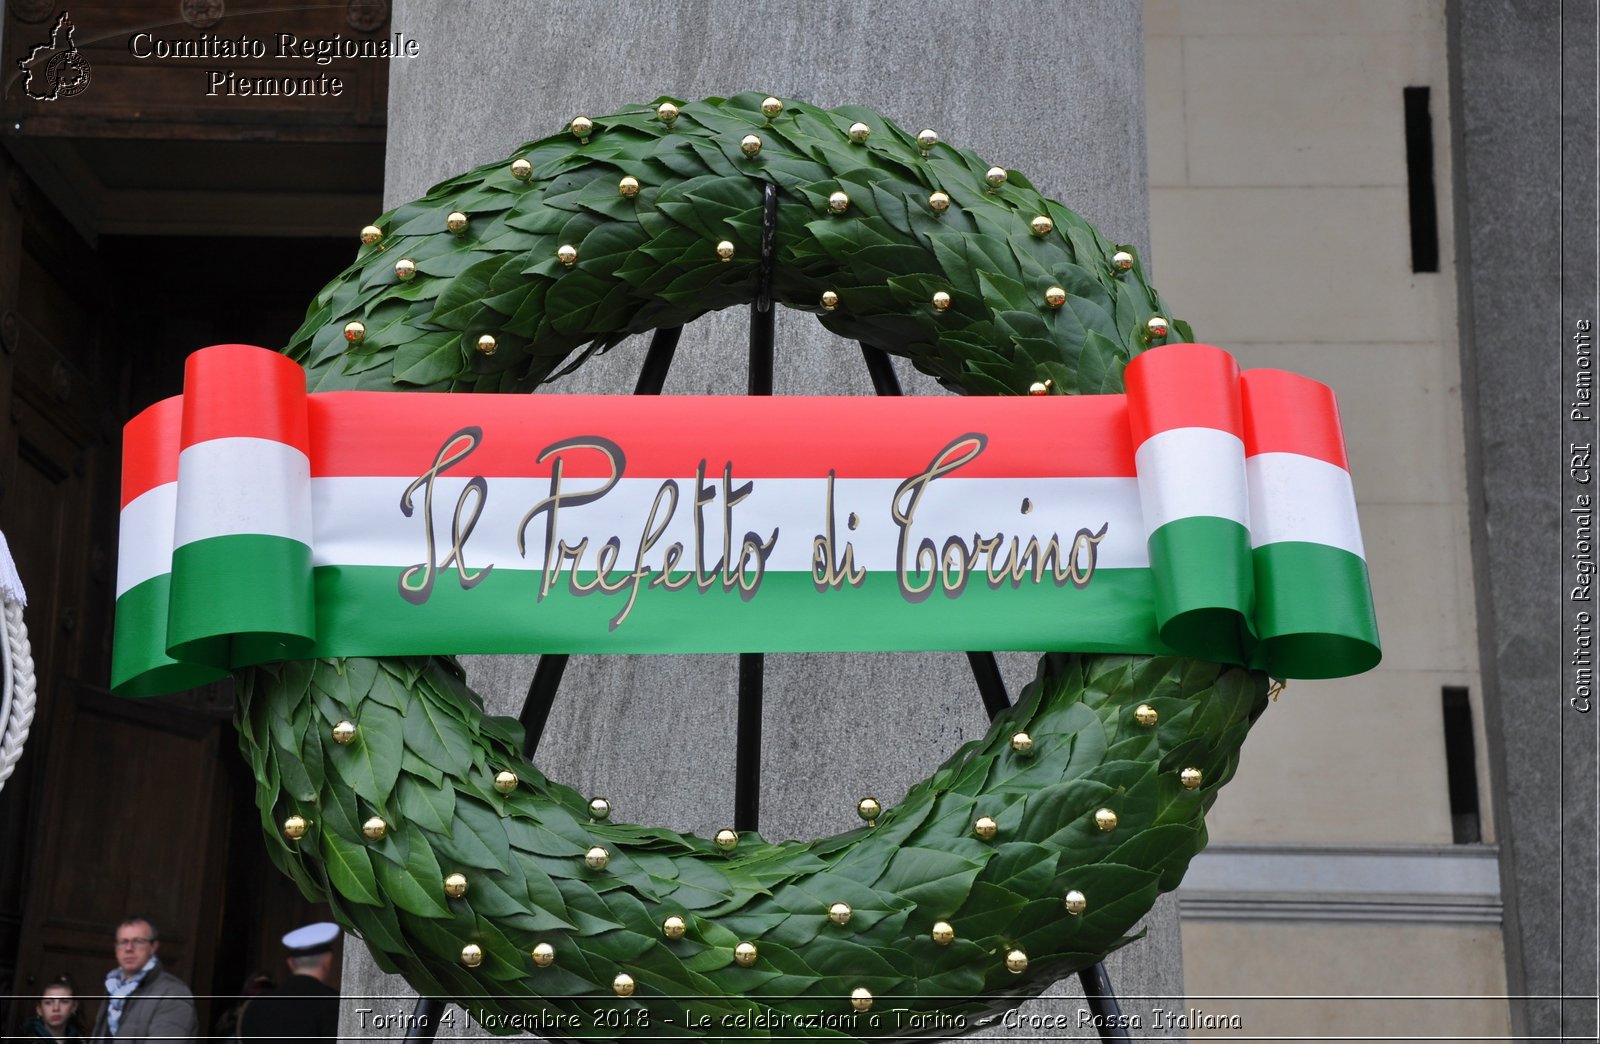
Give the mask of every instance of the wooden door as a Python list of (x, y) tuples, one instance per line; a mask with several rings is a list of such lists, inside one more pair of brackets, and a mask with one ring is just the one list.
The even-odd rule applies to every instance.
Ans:
[[(65, 971), (86, 997), (102, 994), (99, 980), (113, 964), (110, 941), (115, 924), (130, 912), (143, 912), (163, 929), (162, 957), (201, 994), (211, 992), (209, 951), (196, 960), (215, 935), (229, 809), (218, 752), (226, 715), (226, 693), (200, 693), (178, 702), (124, 701), (105, 692), (113, 595), (120, 397), (127, 370), (105, 330), (111, 294), (96, 255), (18, 171), (6, 168), (0, 211), (0, 390), (5, 406), (0, 474), (0, 521), (29, 594), (28, 623), (38, 678), (39, 710), (25, 756), (0, 799), (0, 941), (15, 958), (8, 993), (26, 995)], [(12, 1011), (8, 1025), (27, 1012)]]
[[(380, 210), (388, 62), (379, 58), (338, 59), (325, 68), (297, 58), (234, 63), (251, 76), (337, 75), (346, 87), (333, 97), (232, 97), (208, 95), (203, 62), (139, 55), (131, 37), (150, 26), (176, 49), (208, 38), (387, 40), (388, 4), (377, 0), (335, 5), (175, 4), (168, 0), (89, 0), (71, 5), (72, 45), (93, 73), (81, 92), (41, 101), (14, 84), (0, 101), (0, 520), (26, 584), (41, 703), (27, 752), (0, 796), (0, 1034), (15, 1029), (32, 1006), (7, 1002), (66, 970), (88, 998), (101, 995), (115, 922), (134, 911), (154, 919), (163, 933), (162, 958), (200, 994), (229, 994), (251, 970), (283, 974), (278, 936), (292, 925), (324, 917), (267, 863), (233, 727), (231, 690), (225, 685), (156, 700), (124, 700), (106, 693), (114, 587), (120, 426), (134, 411), (179, 390), (184, 355), (211, 342), (281, 343), (297, 325), (311, 296), (354, 253), (354, 233)], [(10, 68), (54, 37), (59, 5), (14, 0), (0, 6), (0, 57)], [(216, 1014), (202, 1003), (203, 1030)], [(296, 238), (336, 235), (337, 243)]]

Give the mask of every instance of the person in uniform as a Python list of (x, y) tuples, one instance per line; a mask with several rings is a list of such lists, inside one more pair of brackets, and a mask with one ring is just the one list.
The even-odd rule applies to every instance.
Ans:
[(333, 1040), (337, 1034), (339, 1011), (339, 991), (331, 982), (334, 959), (334, 947), (341, 933), (340, 927), (330, 922), (319, 922), (292, 931), (282, 937), (282, 943), (288, 952), (287, 963), (290, 975), (277, 989), (252, 998), (242, 1009), (238, 1024), (238, 1038), (290, 1042), (318, 1038)]

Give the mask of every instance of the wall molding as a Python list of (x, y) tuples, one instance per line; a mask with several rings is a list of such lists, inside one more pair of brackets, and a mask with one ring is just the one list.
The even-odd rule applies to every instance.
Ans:
[(1380, 846), (1215, 845), (1195, 857), (1178, 893), (1183, 920), (1314, 921), (1497, 924), (1502, 920), (1498, 848), (1494, 845)]

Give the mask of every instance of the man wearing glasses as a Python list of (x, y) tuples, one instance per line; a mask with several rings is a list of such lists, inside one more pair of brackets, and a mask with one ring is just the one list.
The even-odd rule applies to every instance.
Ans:
[(92, 1036), (95, 1040), (123, 1042), (154, 1040), (172, 1041), (195, 1038), (198, 1028), (197, 1014), (190, 988), (178, 978), (164, 969), (156, 955), (160, 942), (157, 927), (145, 917), (129, 917), (117, 927), (115, 956), (119, 965), (106, 974), (108, 999), (97, 1019)]

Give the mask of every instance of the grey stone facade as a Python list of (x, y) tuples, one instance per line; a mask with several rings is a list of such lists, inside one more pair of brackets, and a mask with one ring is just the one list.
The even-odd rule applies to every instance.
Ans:
[[(1135, 1), (1045, 5), (1012, 0), (928, 4), (915, 0), (830, 0), (799, 6), (764, 0), (643, 0), (637, 3), (412, 3), (397, 3), (392, 26), (420, 41), (420, 55), (392, 62), (386, 206), (404, 203), (441, 178), (509, 154), (517, 144), (555, 132), (575, 114), (598, 115), (666, 94), (689, 99), (755, 89), (826, 105), (861, 103), (913, 130), (932, 126), (948, 141), (1026, 174), (1044, 193), (1077, 209), (1113, 239), (1148, 246), (1141, 8)], [(768, 656), (760, 828), (770, 838), (825, 835), (856, 826), (854, 802), (867, 792), (891, 803), (960, 744), (985, 731), (982, 705), (962, 655)], [(732, 822), (736, 683), (735, 657), (574, 658), (540, 747), (537, 761), (551, 776), (611, 799), (619, 817), (708, 834)], [(871, 393), (858, 349), (828, 335), (806, 315), (778, 315), (777, 393)], [(1149, 918), (1149, 936), (1116, 955), (1109, 968), (1125, 1012), (1181, 1009), (1182, 977), (1176, 903), (1168, 899)], [(726, 312), (688, 328), (667, 382), (668, 393), (741, 393), (745, 378), (746, 317)], [(478, 658), (469, 663), (470, 678), (498, 713), (516, 713), (533, 672), (533, 659)], [(558, 385), (559, 392), (627, 392), (643, 359), (642, 345), (625, 344)], [(344, 995), (405, 996), (405, 983), (381, 975), (354, 946), (347, 955)], [(1010, 656), (1002, 664), (1013, 697), (1033, 673), (1032, 657)], [(938, 393), (931, 383), (899, 366), (907, 392)], [(1057, 1010), (1076, 1011), (1076, 983), (1063, 983)], [(342, 1032), (360, 1034), (347, 1004)]]
[(1457, 113), (1455, 159), (1464, 392), (1479, 628), (1500, 839), (1507, 978), (1516, 1037), (1594, 1039), (1596, 1034), (1596, 722), (1600, 708), (1579, 714), (1568, 702), (1573, 693), (1569, 554), (1574, 553), (1571, 506), (1580, 488), (1568, 473), (1568, 445), (1593, 439), (1594, 425), (1571, 422), (1565, 406), (1576, 366), (1572, 338), (1580, 318), (1595, 322), (1595, 7), (1591, 4), (1533, 4), (1476, 0), (1451, 4), (1452, 102)]

